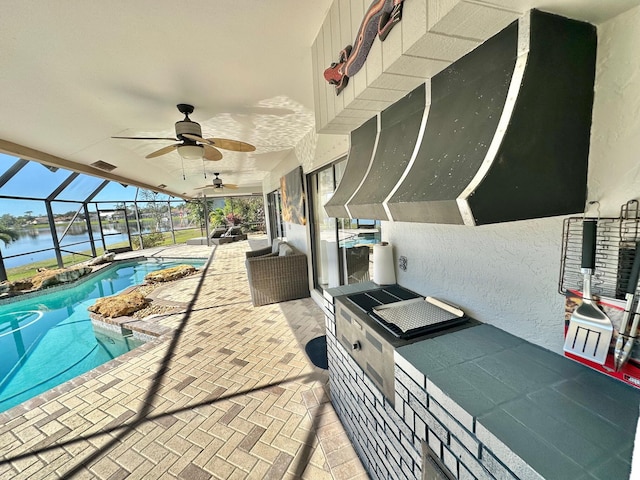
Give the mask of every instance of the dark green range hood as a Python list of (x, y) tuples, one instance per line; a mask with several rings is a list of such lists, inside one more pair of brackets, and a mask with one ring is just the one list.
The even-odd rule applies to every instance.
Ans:
[[(595, 26), (535, 10), (526, 15), (432, 78), (430, 82), (412, 92), (380, 114), (378, 135), (372, 135), (373, 119), (352, 133), (352, 143), (345, 175), (334, 196), (324, 207), (330, 216), (374, 219), (415, 222), (478, 225), (578, 213), (583, 211), (585, 206), (592, 106), (593, 102), (597, 37)], [(347, 195), (341, 192), (343, 184), (359, 185)], [(366, 126), (369, 145), (362, 147), (362, 130)], [(349, 168), (356, 157), (360, 162), (358, 168)], [(368, 155), (369, 164), (361, 167)]]

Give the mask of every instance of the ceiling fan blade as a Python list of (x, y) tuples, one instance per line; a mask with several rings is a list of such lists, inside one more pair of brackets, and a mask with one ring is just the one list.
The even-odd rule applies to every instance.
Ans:
[(127, 137), (117, 136), (113, 136), (110, 138), (117, 139), (123, 139), (144, 140), (163, 140), (176, 141), (180, 141), (176, 138), (160, 137)]
[(167, 146), (160, 149), (147, 155), (148, 156), (144, 157), (148, 159), (153, 158), (169, 153), (177, 148), (180, 144), (175, 144), (173, 145)]
[(222, 159), (223, 157), (222, 153), (216, 148), (213, 147), (205, 144), (204, 147), (204, 159), (212, 161), (218, 161)]
[(199, 136), (192, 134), (185, 133), (181, 135), (190, 140), (198, 142), (203, 144), (206, 145), (214, 146), (214, 142), (208, 139), (205, 139)]
[(232, 184), (223, 184), (223, 188), (236, 189), (240, 188), (237, 186), (239, 185)]
[(212, 142), (217, 148), (221, 148), (227, 150), (239, 152), (251, 152), (256, 150), (255, 146), (241, 141), (234, 140), (221, 138), (209, 138), (208, 141)]

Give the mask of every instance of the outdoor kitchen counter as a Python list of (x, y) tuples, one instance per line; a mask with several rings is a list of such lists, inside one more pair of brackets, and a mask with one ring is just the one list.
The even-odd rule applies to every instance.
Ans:
[(484, 324), (396, 348), (396, 366), (426, 391), (429, 403), (434, 402), (450, 412), (470, 435), (472, 451), (476, 446), (481, 458), (484, 447), (503, 460), (508, 459), (509, 467), (524, 478), (541, 478), (584, 479), (627, 479), (629, 475), (640, 402), (640, 391), (570, 360), (489, 325)]

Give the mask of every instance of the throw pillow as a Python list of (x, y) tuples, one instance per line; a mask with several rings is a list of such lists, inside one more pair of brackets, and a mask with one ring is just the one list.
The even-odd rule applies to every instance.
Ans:
[(287, 256), (292, 255), (295, 253), (294, 252), (291, 246), (290, 246), (286, 243), (281, 243), (279, 249), (279, 256)]
[(279, 245), (283, 242), (279, 239), (277, 238), (273, 240), (272, 245), (272, 253), (279, 253)]
[(226, 228), (220, 228), (216, 227), (213, 231), (211, 235), (211, 238), (219, 238), (226, 232)]

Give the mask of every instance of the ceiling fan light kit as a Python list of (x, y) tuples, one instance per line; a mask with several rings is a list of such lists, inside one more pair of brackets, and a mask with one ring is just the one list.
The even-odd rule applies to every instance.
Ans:
[(211, 184), (196, 188), (197, 190), (212, 189), (239, 189), (238, 185), (232, 184), (223, 183), (222, 179), (219, 178), (220, 173), (214, 173), (215, 177)]
[(179, 154), (183, 160), (204, 160), (217, 161), (222, 159), (222, 154), (216, 147), (231, 151), (242, 152), (248, 152), (255, 151), (255, 147), (245, 142), (221, 138), (214, 138), (206, 139), (202, 137), (202, 132), (200, 124), (191, 120), (188, 115), (194, 112), (194, 106), (187, 104), (178, 104), (177, 107), (180, 112), (185, 115), (184, 119), (175, 123), (176, 138), (156, 137), (113, 137), (111, 138), (146, 140), (166, 140), (179, 141), (180, 143), (164, 147), (147, 155), (146, 158), (154, 158), (169, 153), (177, 149)]
[(184, 160), (202, 160), (204, 153), (204, 147), (201, 145), (190, 145), (184, 144), (186, 145), (181, 145), (177, 147), (178, 152)]

